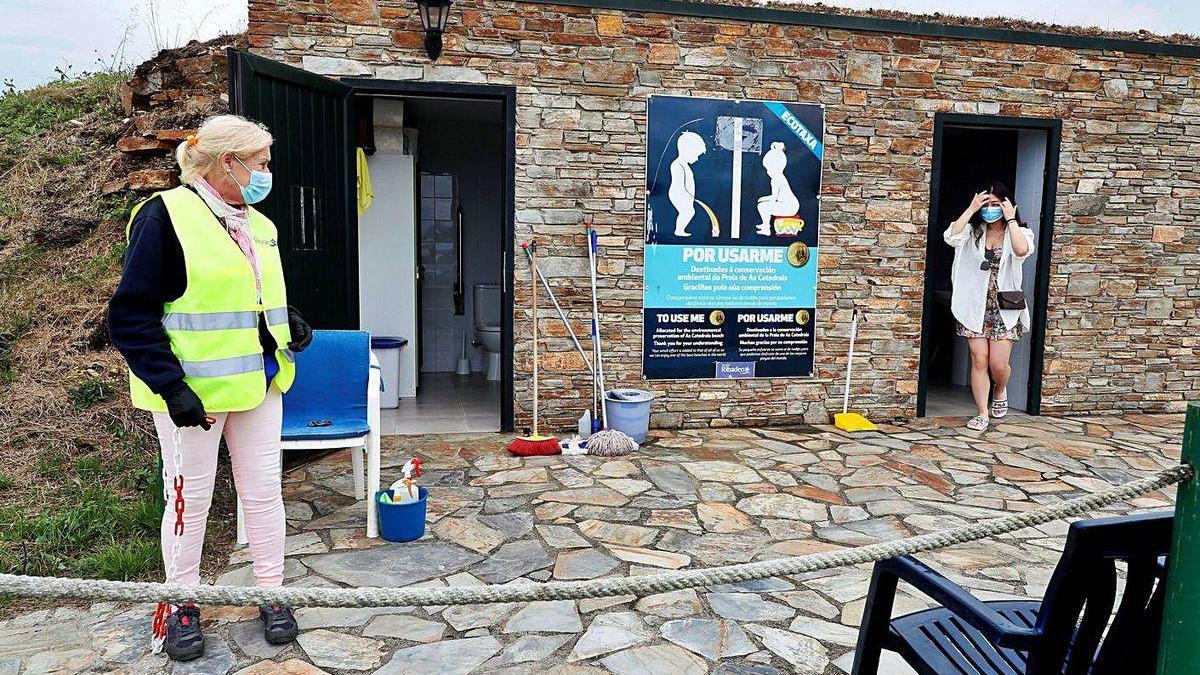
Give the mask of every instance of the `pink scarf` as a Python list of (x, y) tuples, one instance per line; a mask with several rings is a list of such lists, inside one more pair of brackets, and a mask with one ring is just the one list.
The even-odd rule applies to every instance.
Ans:
[(251, 235), (246, 227), (248, 216), (248, 207), (239, 207), (228, 204), (212, 186), (202, 177), (196, 177), (190, 184), (222, 224), (231, 238), (245, 255), (253, 271), (260, 300), (262, 291), (261, 274)]

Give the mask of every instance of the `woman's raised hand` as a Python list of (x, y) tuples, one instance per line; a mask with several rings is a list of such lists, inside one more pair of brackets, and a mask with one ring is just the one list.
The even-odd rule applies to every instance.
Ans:
[(1006, 197), (1000, 204), (1004, 218), (1006, 222), (1016, 218), (1016, 206)]
[(970, 212), (974, 213), (980, 210), (987, 202), (990, 196), (990, 193), (986, 191), (982, 191), (974, 195), (974, 196), (969, 207)]

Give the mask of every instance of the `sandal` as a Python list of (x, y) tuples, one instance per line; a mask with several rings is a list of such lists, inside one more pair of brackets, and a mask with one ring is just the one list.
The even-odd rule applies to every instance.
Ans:
[(986, 431), (989, 424), (987, 417), (983, 415), (977, 415), (969, 420), (966, 424), (967, 428), (976, 431)]
[(1008, 411), (1008, 402), (1006, 398), (1004, 399), (994, 399), (991, 405), (991, 413), (992, 417), (997, 419), (1005, 417)]

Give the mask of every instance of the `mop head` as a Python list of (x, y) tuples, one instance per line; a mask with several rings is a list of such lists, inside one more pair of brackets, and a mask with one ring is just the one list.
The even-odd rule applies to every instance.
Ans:
[(834, 414), (834, 423), (836, 427), (842, 430), (851, 432), (860, 431), (872, 431), (877, 430), (876, 425), (871, 422), (859, 413), (846, 412)]
[(511, 454), (519, 456), (536, 456), (561, 454), (561, 448), (557, 439), (547, 436), (533, 435), (525, 437), (518, 437), (508, 444), (507, 449)]
[(587, 451), (589, 455), (604, 456), (616, 456), (625, 455), (635, 452), (638, 448), (637, 444), (629, 435), (614, 429), (604, 429), (591, 435), (587, 440)]

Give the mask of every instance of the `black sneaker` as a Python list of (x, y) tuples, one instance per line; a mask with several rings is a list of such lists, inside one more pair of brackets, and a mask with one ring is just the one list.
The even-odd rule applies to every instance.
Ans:
[(176, 661), (186, 661), (198, 658), (204, 653), (204, 639), (200, 623), (200, 608), (193, 604), (179, 606), (167, 619), (167, 633), (164, 646), (169, 658)]
[(263, 623), (265, 640), (270, 644), (277, 645), (291, 643), (298, 635), (298, 625), (291, 608), (285, 605), (275, 605), (273, 606), (260, 606), (260, 617)]

